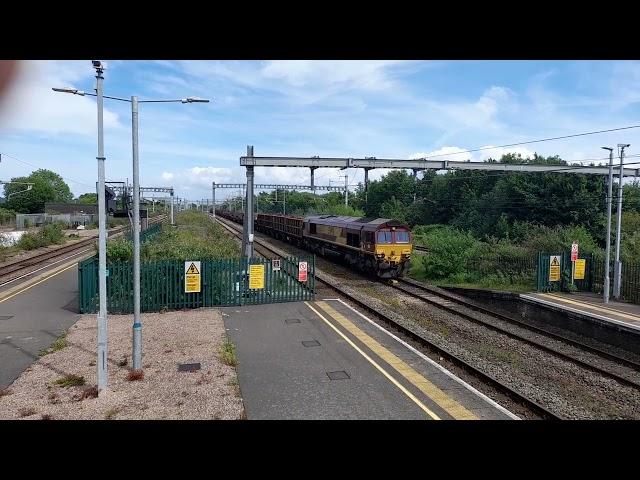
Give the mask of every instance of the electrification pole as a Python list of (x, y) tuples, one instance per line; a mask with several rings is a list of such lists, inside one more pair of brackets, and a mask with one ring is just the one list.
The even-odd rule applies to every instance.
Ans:
[(604, 304), (609, 303), (610, 287), (610, 258), (611, 236), (611, 225), (612, 203), (613, 170), (613, 148), (603, 147), (602, 148), (609, 151), (609, 172), (608, 183), (607, 206), (607, 223), (606, 246), (605, 273), (604, 279), (603, 298)]
[(621, 222), (622, 210), (622, 202), (624, 170), (623, 171), (624, 155), (624, 149), (630, 147), (630, 144), (617, 144), (620, 149), (620, 161), (619, 184), (618, 194), (617, 217), (616, 249), (615, 255), (613, 295), (616, 300), (620, 299), (621, 281), (621, 273), (622, 265), (620, 261)]

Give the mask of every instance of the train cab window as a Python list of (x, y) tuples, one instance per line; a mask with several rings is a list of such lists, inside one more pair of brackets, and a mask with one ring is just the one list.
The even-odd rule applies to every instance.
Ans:
[(388, 244), (392, 243), (392, 232), (388, 231), (378, 231), (377, 234), (377, 243), (380, 244)]
[(310, 223), (309, 228), (310, 226), (310, 232), (311, 234), (315, 234), (317, 233), (316, 228), (316, 224)]
[(360, 247), (360, 235), (356, 233), (347, 233), (347, 245), (356, 247)]
[(395, 243), (409, 243), (409, 232), (407, 231), (396, 231), (395, 234)]

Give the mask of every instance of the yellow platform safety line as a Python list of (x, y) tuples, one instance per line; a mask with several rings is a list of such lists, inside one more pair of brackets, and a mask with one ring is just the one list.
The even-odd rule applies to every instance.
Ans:
[(74, 267), (80, 260), (76, 260), (66, 263), (56, 269), (48, 271), (12, 288), (0, 293), (0, 304), (54, 277)]
[(425, 405), (414, 395), (394, 378), (376, 362), (370, 357), (352, 341), (342, 332), (329, 321), (317, 310), (307, 302), (304, 302), (313, 312), (348, 343), (391, 382), (434, 420), (442, 420), (439, 416)]
[(393, 368), (408, 381), (455, 419), (464, 420), (471, 420), (478, 419), (478, 417), (456, 401), (423, 376), (370, 336), (358, 328), (344, 316), (338, 312), (324, 301), (318, 301), (317, 304), (330, 316), (340, 323), (343, 327)]
[(570, 300), (558, 295), (544, 293), (538, 295), (548, 298), (552, 298), (560, 300), (560, 301), (589, 308), (606, 313), (612, 313), (619, 316), (633, 320), (640, 321), (640, 316), (633, 314), (594, 304), (587, 302), (581, 302), (573, 300)]

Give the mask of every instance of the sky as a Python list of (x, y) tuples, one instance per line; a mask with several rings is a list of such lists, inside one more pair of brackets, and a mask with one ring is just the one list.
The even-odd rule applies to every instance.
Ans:
[[(252, 144), (256, 156), (417, 158), (440, 154), (451, 161), (480, 161), (507, 153), (560, 155), (564, 160), (603, 163), (607, 153), (599, 147), (629, 143), (628, 156), (640, 151), (640, 128), (570, 139), (462, 154), (466, 150), (640, 124), (640, 61), (328, 61), (284, 60), (272, 61), (107, 61), (104, 89), (106, 95), (147, 99), (176, 99), (192, 96), (211, 99), (209, 104), (156, 103), (140, 105), (139, 120), (140, 186), (173, 187), (177, 196), (195, 200), (211, 197), (211, 183), (245, 183), (245, 173), (238, 160)], [(95, 98), (54, 92), (50, 88), (70, 86), (94, 93), (95, 77), (90, 61), (23, 61), (17, 80), (0, 101), (0, 181), (28, 174), (39, 167), (54, 170), (66, 180), (75, 195), (94, 191), (97, 178), (97, 128)], [(106, 99), (104, 114), (107, 181), (132, 180), (131, 112), (129, 103)], [(256, 183), (309, 184), (309, 170), (301, 168), (256, 168)], [(316, 185), (343, 184), (345, 171), (325, 169), (316, 171)], [(345, 170), (352, 187), (364, 179), (362, 170)], [(217, 190), (217, 200), (238, 193)], [(373, 170), (369, 179), (380, 178), (387, 170)], [(626, 163), (639, 161), (631, 156)]]

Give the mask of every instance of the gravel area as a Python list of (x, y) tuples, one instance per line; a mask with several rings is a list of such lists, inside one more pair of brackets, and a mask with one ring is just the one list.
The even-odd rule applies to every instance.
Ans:
[[(351, 293), (358, 299), (373, 305), (376, 309), (454, 355), (472, 364), (523, 394), (545, 406), (557, 414), (569, 419), (640, 419), (640, 391), (624, 385), (529, 345), (505, 336), (414, 298), (388, 286), (370, 280), (356, 272), (317, 256), (316, 261), (317, 271)], [(301, 254), (303, 250), (261, 234), (256, 234), (260, 239), (291, 254)]]
[[(223, 320), (217, 309), (197, 309), (193, 310), (143, 314), (143, 361), (144, 379), (128, 381), (131, 359), (132, 315), (109, 315), (108, 320), (109, 342), (109, 388), (97, 399), (92, 393), (92, 387), (96, 387), (96, 315), (84, 315), (69, 329), (66, 339), (67, 346), (46, 355), (33, 364), (10, 386), (0, 393), (0, 419), (240, 419), (244, 418), (244, 410), (234, 367), (222, 363), (219, 352), (222, 344), (227, 341)], [(68, 375), (83, 377), (86, 385), (65, 387), (53, 383)], [(201, 363), (201, 370), (194, 372), (178, 372), (178, 365), (184, 363)]]

